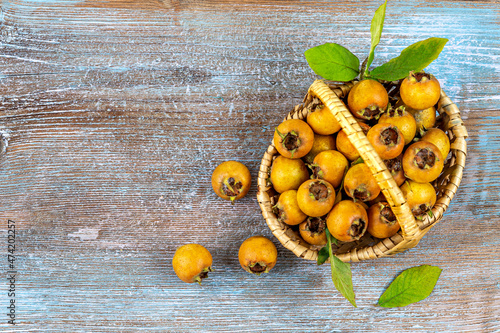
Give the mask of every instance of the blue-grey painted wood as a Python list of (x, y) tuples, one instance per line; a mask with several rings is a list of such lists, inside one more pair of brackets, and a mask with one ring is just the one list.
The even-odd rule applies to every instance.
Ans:
[[(260, 160), (270, 141), (273, 129), (293, 106), (300, 103), (315, 76), (302, 55), (307, 48), (326, 42), (340, 42), (363, 60), (369, 49), (369, 20), (382, 1), (338, 2), (318, 1), (111, 1), (3, 0), (0, 15), (0, 130), (3, 153), (0, 157), (0, 240), (1, 244), (0, 329), (10, 332), (195, 332), (294, 332), (408, 331), (421, 332), (500, 332), (499, 188), (500, 110), (498, 92), (500, 87), (499, 12), (498, 1), (389, 1), (386, 23), (374, 65), (387, 61), (413, 42), (433, 36), (450, 39), (440, 57), (427, 68), (437, 76), (449, 97), (459, 106), (469, 133), (467, 165), (459, 191), (442, 221), (415, 248), (397, 256), (353, 264), (354, 287), (359, 308), (355, 309), (333, 289), (329, 267), (298, 259), (273, 238), (262, 217), (256, 199), (256, 183), (246, 197), (232, 206), (216, 197), (210, 186), (211, 171), (221, 162), (232, 158), (246, 164), (256, 180)], [(399, 271), (422, 264), (437, 265), (444, 270), (430, 298), (405, 308), (385, 309), (374, 306), (378, 298)], [(174, 249), (187, 242), (198, 242), (213, 252), (215, 270), (201, 286), (182, 283), (170, 268)], [(254, 277), (242, 270), (237, 259), (238, 247), (245, 238), (260, 233), (275, 241), (279, 255), (277, 266), (266, 276)], [(7, 219), (16, 221), (16, 326), (8, 325)]]

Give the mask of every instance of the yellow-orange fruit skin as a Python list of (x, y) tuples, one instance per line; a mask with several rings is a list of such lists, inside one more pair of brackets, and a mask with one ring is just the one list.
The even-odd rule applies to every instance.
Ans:
[[(332, 236), (341, 241), (346, 242), (351, 242), (360, 239), (366, 231), (368, 223), (368, 216), (364, 207), (359, 203), (348, 200), (343, 200), (336, 204), (327, 216), (327, 227)], [(352, 229), (355, 224), (360, 225), (359, 232), (356, 236), (353, 236)]]
[[(350, 141), (346, 133), (342, 130), (338, 132), (336, 139), (336, 144), (337, 150), (343, 154), (349, 161), (353, 161), (357, 160), (360, 156), (357, 150), (354, 146)], [(365, 135), (367, 134), (371, 127), (366, 123), (358, 122), (361, 128)]]
[(320, 153), (316, 156), (313, 162), (312, 166), (320, 169), (317, 172), (318, 178), (323, 179), (330, 183), (336, 189), (341, 183), (344, 175), (349, 166), (349, 162), (343, 154), (337, 151), (333, 150), (328, 150)]
[(271, 168), (270, 180), (274, 188), (278, 193), (282, 193), (288, 190), (297, 190), (303, 182), (309, 179), (309, 172), (304, 162), (300, 159), (291, 159), (281, 156), (277, 156), (273, 162)]
[[(274, 133), (273, 142), (275, 147), (280, 154), (281, 155), (288, 158), (298, 159), (306, 155), (312, 149), (314, 138), (314, 133), (310, 126), (305, 121), (298, 119), (288, 119), (281, 123), (276, 129)], [(287, 146), (287, 141), (292, 138), (298, 138), (298, 142), (297, 147), (291, 150)]]
[(450, 141), (448, 135), (442, 130), (438, 128), (429, 128), (421, 140), (433, 143), (440, 151), (443, 158), (446, 159), (450, 150)]
[[(244, 270), (252, 274), (268, 273), (276, 264), (278, 255), (277, 250), (273, 242), (264, 236), (253, 236), (246, 239), (240, 246), (238, 254), (239, 263)], [(258, 264), (266, 269), (258, 273), (250, 269)]]
[(410, 73), (410, 75), (404, 79), (400, 86), (400, 95), (403, 103), (416, 110), (421, 110), (429, 108), (437, 104), (440, 97), (441, 91), (440, 85), (437, 79), (432, 74), (427, 74), (421, 78), (418, 77), (422, 74), (420, 73)]
[[(251, 175), (249, 170), (243, 163), (236, 161), (225, 161), (217, 166), (212, 173), (211, 184), (214, 191), (217, 195), (223, 199), (232, 201), (242, 199), (248, 192), (251, 185)], [(231, 177), (234, 181), (234, 185), (240, 183), (239, 193), (235, 196), (228, 195), (227, 190), (227, 183)]]
[[(334, 204), (335, 200), (335, 191), (332, 185), (325, 181), (320, 179), (310, 179), (301, 184), (297, 192), (297, 201), (300, 209), (307, 215), (313, 217), (319, 217), (325, 215), (330, 211)], [(320, 185), (323, 190), (322, 194), (323, 196), (319, 198), (315, 198), (314, 194), (312, 192), (315, 185)]]
[[(400, 130), (394, 125), (386, 123), (378, 123), (369, 130), (367, 134), (367, 138), (377, 153), (381, 158), (385, 160), (395, 158), (401, 154), (404, 148), (404, 138)], [(388, 144), (384, 138), (386, 137), (383, 133), (390, 131), (396, 138)]]
[[(431, 182), (438, 178), (444, 167), (444, 162), (440, 150), (432, 143), (424, 141), (417, 141), (408, 147), (404, 153), (403, 158), (403, 169), (406, 177), (416, 182), (423, 183)], [(423, 152), (427, 154), (433, 153), (434, 157), (432, 166), (427, 163), (422, 164), (421, 168), (418, 162), (423, 160), (417, 156)]]
[(201, 282), (201, 280), (197, 280), (197, 278), (204, 270), (207, 271), (211, 270), (212, 261), (212, 257), (209, 251), (201, 245), (192, 243), (193, 244), (186, 244), (178, 248), (175, 253), (172, 262), (172, 264), (174, 271), (180, 280), (187, 283)]
[(312, 112), (308, 113), (306, 120), (307, 122), (315, 133), (323, 135), (330, 135), (338, 132), (341, 128), (340, 124), (337, 121), (335, 117), (329, 109), (328, 107), (324, 106), (323, 107)]
[(314, 158), (322, 151), (331, 150), (336, 150), (336, 138), (332, 135), (326, 135), (314, 134), (314, 140), (313, 145), (309, 153), (304, 156), (303, 159), (306, 163), (313, 163)]
[(297, 225), (303, 222), (307, 217), (300, 209), (297, 202), (297, 190), (287, 190), (280, 195), (277, 203), (276, 207), (279, 211), (278, 220), (289, 225)]
[(347, 104), (349, 109), (354, 116), (361, 119), (369, 120), (378, 118), (380, 113), (372, 115), (364, 110), (371, 107), (379, 108), (382, 113), (386, 109), (389, 102), (388, 94), (384, 86), (380, 82), (370, 79), (364, 79), (355, 84), (351, 89), (348, 95)]
[(380, 202), (374, 204), (370, 206), (367, 212), (369, 221), (367, 229), (368, 233), (377, 238), (386, 238), (391, 237), (396, 234), (400, 230), (400, 226), (394, 215), (390, 216), (395, 220), (390, 220), (386, 218), (382, 212), (386, 209), (391, 209), (387, 202)]
[(360, 163), (352, 166), (348, 170), (344, 179), (344, 189), (347, 195), (354, 199), (362, 201), (369, 201), (374, 199), (378, 196), (380, 192), (380, 188), (377, 183), (371, 171), (368, 166), (364, 163)]
[(322, 246), (327, 244), (326, 229), (327, 228), (324, 229), (320, 232), (316, 233), (311, 231), (308, 227), (308, 221), (306, 220), (299, 225), (299, 232), (304, 241), (312, 245)]
[(404, 138), (404, 145), (407, 145), (412, 142), (416, 134), (417, 124), (415, 119), (412, 114), (405, 110), (401, 109), (400, 110), (396, 109), (386, 113), (382, 114), (377, 123), (386, 123), (394, 125), (400, 130)]
[(403, 195), (405, 198), (412, 212), (416, 219), (421, 220), (424, 218), (427, 213), (434, 205), (437, 199), (436, 192), (432, 184), (428, 183), (420, 183), (408, 180), (400, 187)]

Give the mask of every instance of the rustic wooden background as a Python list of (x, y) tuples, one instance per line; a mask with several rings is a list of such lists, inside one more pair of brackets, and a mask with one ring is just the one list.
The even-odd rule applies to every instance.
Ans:
[[(449, 97), (459, 106), (469, 133), (467, 166), (458, 192), (444, 218), (415, 248), (397, 256), (353, 264), (354, 287), (359, 308), (355, 309), (333, 289), (329, 268), (296, 257), (277, 242), (263, 220), (256, 199), (256, 182), (247, 197), (233, 205), (216, 197), (210, 186), (210, 173), (220, 162), (231, 159), (246, 163), (256, 181), (260, 159), (271, 140), (273, 129), (294, 105), (299, 104), (315, 76), (302, 55), (308, 48), (327, 42), (339, 42), (364, 60), (369, 50), (371, 17), (382, 1), (347, 1), (113, 0), (91, 1), (61, 0), (2, 0), (0, 15), (0, 272), (0, 330), (11, 332), (250, 332), (273, 331), (292, 332), (410, 331), (415, 332), (500, 332), (499, 180), (500, 118), (500, 5), (498, 1), (389, 1), (385, 26), (374, 65), (387, 61), (413, 42), (434, 36), (450, 39), (439, 58), (427, 68), (437, 76)], [(430, 298), (404, 308), (385, 309), (374, 306), (381, 294), (399, 272), (421, 264), (437, 265), (444, 270)], [(181, 282), (170, 267), (174, 249), (187, 242), (199, 242), (213, 253), (215, 270), (201, 286)], [(280, 256), (276, 267), (266, 276), (254, 277), (242, 270), (237, 259), (238, 247), (245, 238), (260, 233), (275, 241)], [(8, 325), (7, 219), (16, 222), (16, 326)]]

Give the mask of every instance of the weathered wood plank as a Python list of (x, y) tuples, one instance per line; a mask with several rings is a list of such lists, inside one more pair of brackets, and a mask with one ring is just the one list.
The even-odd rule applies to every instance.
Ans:
[[(337, 331), (493, 332), (500, 330), (498, 231), (500, 121), (498, 95), (500, 86), (498, 2), (494, 1), (447, 1), (389, 2), (383, 36), (374, 65), (381, 64), (412, 43), (434, 35), (450, 39), (441, 55), (429, 68), (440, 79), (448, 96), (459, 106), (469, 132), (467, 166), (459, 191), (442, 221), (415, 248), (394, 257), (353, 264), (354, 285), (359, 309), (354, 309), (333, 289), (329, 268), (300, 260), (277, 243), (264, 223), (256, 199), (256, 186), (233, 206), (215, 196), (210, 185), (210, 173), (222, 160), (235, 159), (246, 163), (255, 179), (261, 158), (271, 139), (272, 130), (303, 97), (315, 76), (302, 55), (307, 48), (326, 42), (338, 42), (363, 59), (368, 51), (370, 17), (381, 2), (277, 1), (26, 1), (1, 1), (0, 28), (0, 133), (7, 144), (6, 153), (0, 156), (0, 238), (6, 254), (7, 218), (16, 221), (17, 241), (16, 327), (8, 324), (4, 314), (0, 326), (4, 331), (114, 331), (133, 332), (150, 330), (166, 332)], [(373, 306), (388, 284), (401, 270), (421, 264), (439, 265), (444, 271), (431, 298), (406, 308), (384, 309)], [(170, 267), (175, 248), (189, 241), (202, 243), (213, 253), (215, 270), (202, 287), (181, 283)], [(275, 241), (279, 252), (279, 263), (270, 274), (255, 279), (241, 269), (237, 259), (238, 246), (246, 237), (262, 233)], [(8, 300), (6, 284), (0, 292), (0, 305), (5, 313)], [(5, 277), (8, 265), (2, 263), (0, 270)]]

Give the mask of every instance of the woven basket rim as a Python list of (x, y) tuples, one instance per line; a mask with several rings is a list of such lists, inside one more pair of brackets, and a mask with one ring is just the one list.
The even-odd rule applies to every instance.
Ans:
[[(353, 116), (345, 106), (341, 99), (345, 97), (357, 80), (339, 84), (322, 80), (316, 80), (311, 85), (302, 103), (289, 112), (284, 119), (304, 119), (309, 111), (306, 107), (309, 99), (316, 97), (331, 110), (343, 129), (351, 133), (350, 138), (356, 138), (350, 141), (356, 148), (374, 175), (402, 227), (401, 231), (392, 237), (378, 240), (376, 244), (354, 249), (336, 256), (345, 261), (358, 261), (377, 258), (402, 252), (417, 245), (420, 240), (442, 217), (458, 189), (465, 165), (467, 132), (460, 115), (459, 109), (442, 90), (437, 109), (438, 113), (447, 117), (448, 121), (444, 124), (451, 137), (451, 156), (446, 163), (448, 167), (435, 183), (442, 182), (442, 184), (434, 184), (439, 188), (438, 199), (432, 210), (432, 217), (426, 217), (422, 224), (418, 224), (412, 214), (399, 188), (390, 174), (382, 160), (375, 152)], [(311, 260), (316, 260), (318, 250), (312, 247), (291, 231), (290, 227), (278, 221), (272, 210), (271, 200), (267, 191), (272, 187), (268, 182), (268, 176), (274, 156), (278, 154), (271, 139), (271, 143), (265, 152), (259, 169), (257, 198), (265, 220), (274, 235), (284, 247), (292, 251), (299, 257)]]

